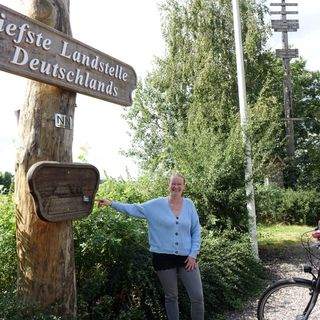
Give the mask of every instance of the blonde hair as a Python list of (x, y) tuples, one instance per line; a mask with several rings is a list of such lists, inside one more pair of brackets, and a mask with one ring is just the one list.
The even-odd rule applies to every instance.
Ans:
[(183, 179), (183, 183), (185, 184), (186, 182), (185, 178), (182, 174), (176, 173), (172, 173), (169, 179), (169, 183), (173, 177), (179, 177)]

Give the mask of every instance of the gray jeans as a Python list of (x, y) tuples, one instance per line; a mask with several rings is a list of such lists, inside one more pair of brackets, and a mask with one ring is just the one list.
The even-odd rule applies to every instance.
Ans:
[(204, 320), (204, 303), (202, 285), (200, 273), (198, 266), (194, 270), (190, 271), (186, 271), (183, 267), (157, 271), (157, 274), (159, 278), (165, 294), (165, 304), (168, 320), (179, 320), (178, 292), (178, 283), (177, 274), (179, 274), (183, 284), (186, 289), (191, 302), (191, 316), (192, 320)]

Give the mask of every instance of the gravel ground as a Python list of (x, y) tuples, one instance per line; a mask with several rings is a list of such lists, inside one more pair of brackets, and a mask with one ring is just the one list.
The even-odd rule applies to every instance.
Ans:
[[(261, 251), (259, 255), (262, 262), (270, 274), (270, 284), (273, 280), (277, 280), (282, 278), (297, 277), (302, 277), (310, 279), (310, 275), (303, 273), (302, 268), (303, 265), (308, 263), (306, 252), (300, 244), (299, 246), (290, 246), (282, 250), (275, 250)], [(258, 300), (253, 300), (245, 307), (245, 311), (239, 312), (231, 312), (226, 315), (226, 320), (252, 320), (257, 319), (256, 313), (257, 305)], [(295, 302), (297, 297), (292, 297)]]

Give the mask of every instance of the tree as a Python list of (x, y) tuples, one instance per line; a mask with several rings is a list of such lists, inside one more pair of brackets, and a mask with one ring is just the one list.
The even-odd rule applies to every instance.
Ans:
[[(36, 82), (29, 81), (25, 103), (21, 112), (19, 130), (20, 147), (17, 154), (15, 193), (17, 232), (18, 274), (18, 289), (19, 301), (26, 303), (38, 304), (44, 308), (52, 304), (58, 304), (58, 315), (75, 314), (76, 306), (75, 272), (74, 265), (72, 227), (71, 222), (45, 223), (36, 216), (33, 202), (28, 191), (27, 176), (28, 169), (36, 162), (44, 160), (53, 160), (63, 162), (72, 162), (72, 150), (73, 130), (59, 130), (54, 127), (54, 113), (70, 114), (73, 118), (75, 103), (75, 94), (55, 87)], [(63, 32), (70, 34), (69, 13), (69, 0), (44, 1), (26, 0), (27, 15), (37, 19)]]
[[(311, 71), (306, 69), (306, 62), (301, 58), (291, 62), (291, 75), (293, 87), (293, 98), (295, 154), (293, 161), (287, 161), (287, 149), (283, 147), (281, 140), (285, 138), (284, 125), (284, 119), (280, 124), (278, 129), (281, 134), (278, 138), (276, 152), (286, 162), (285, 175), (285, 186), (296, 188), (302, 187), (304, 188), (309, 187), (318, 189), (320, 176), (319, 167), (320, 155), (319, 142), (320, 124), (319, 126), (320, 88), (320, 75), (319, 71)], [(283, 68), (281, 60), (274, 57), (274, 61), (269, 67), (269, 71), (272, 75), (271, 81), (269, 81), (265, 89), (269, 94), (273, 93), (276, 101), (281, 101), (283, 94), (282, 82), (283, 78)], [(258, 120), (261, 114), (255, 113), (255, 120), (250, 122), (257, 127), (263, 128), (260, 133), (256, 132), (260, 139), (264, 139), (266, 127)], [(291, 183), (292, 174), (294, 177), (294, 184)], [(283, 119), (283, 113), (279, 113), (279, 117)], [(254, 152), (257, 157), (261, 152)], [(268, 110), (274, 110), (274, 106)], [(266, 170), (270, 170), (267, 165)], [(265, 145), (266, 140), (262, 145)]]
[(320, 174), (320, 151), (319, 147), (320, 143), (319, 137), (320, 131), (320, 72), (306, 70), (306, 62), (301, 59), (296, 61), (292, 64), (293, 92), (294, 118), (298, 120), (294, 121), (296, 149), (295, 156), (295, 160), (297, 180), (297, 186), (312, 187), (319, 190)]
[[(244, 151), (241, 135), (238, 105), (237, 87), (232, 8), (231, 1), (193, 0), (183, 2), (175, 0), (169, 0), (162, 6), (163, 18), (163, 33), (167, 48), (165, 57), (156, 59), (156, 67), (138, 87), (133, 108), (128, 112), (127, 117), (133, 132), (133, 147), (128, 154), (137, 157), (143, 169), (155, 173), (169, 171), (173, 169), (181, 171), (186, 175), (189, 193), (195, 200), (203, 223), (225, 225), (229, 224), (246, 227), (247, 221), (244, 185)], [(281, 121), (279, 115), (282, 109), (282, 102), (269, 89), (274, 78), (270, 69), (275, 56), (264, 48), (269, 34), (263, 18), (266, 8), (263, 1), (241, 1), (241, 9), (248, 99), (251, 119), (258, 119), (258, 123), (252, 123), (250, 130), (253, 151), (259, 151), (254, 157), (255, 162), (255, 174), (262, 176), (266, 165), (278, 148), (282, 148), (279, 128)], [(265, 129), (262, 134), (258, 124), (262, 125)]]
[(1, 173), (0, 171), (0, 186), (2, 186), (2, 190), (1, 188), (0, 193), (8, 193), (10, 189), (12, 181), (13, 181), (13, 175), (11, 173), (7, 172)]

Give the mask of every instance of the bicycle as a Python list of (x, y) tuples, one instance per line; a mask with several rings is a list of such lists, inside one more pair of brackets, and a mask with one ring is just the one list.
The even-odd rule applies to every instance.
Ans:
[[(317, 228), (306, 232), (301, 235), (301, 243), (306, 251), (310, 265), (304, 265), (303, 271), (308, 274), (312, 275), (312, 280), (308, 279), (296, 277), (283, 279), (273, 282), (262, 294), (258, 302), (257, 313), (257, 320), (311, 320), (320, 319), (320, 305), (317, 305), (317, 301), (320, 291), (320, 266), (316, 264), (320, 260), (320, 230), (319, 226)], [(308, 236), (306, 240), (303, 239), (309, 232), (313, 236)], [(314, 251), (319, 252), (318, 254), (313, 252)], [(314, 268), (316, 272), (313, 271)]]

